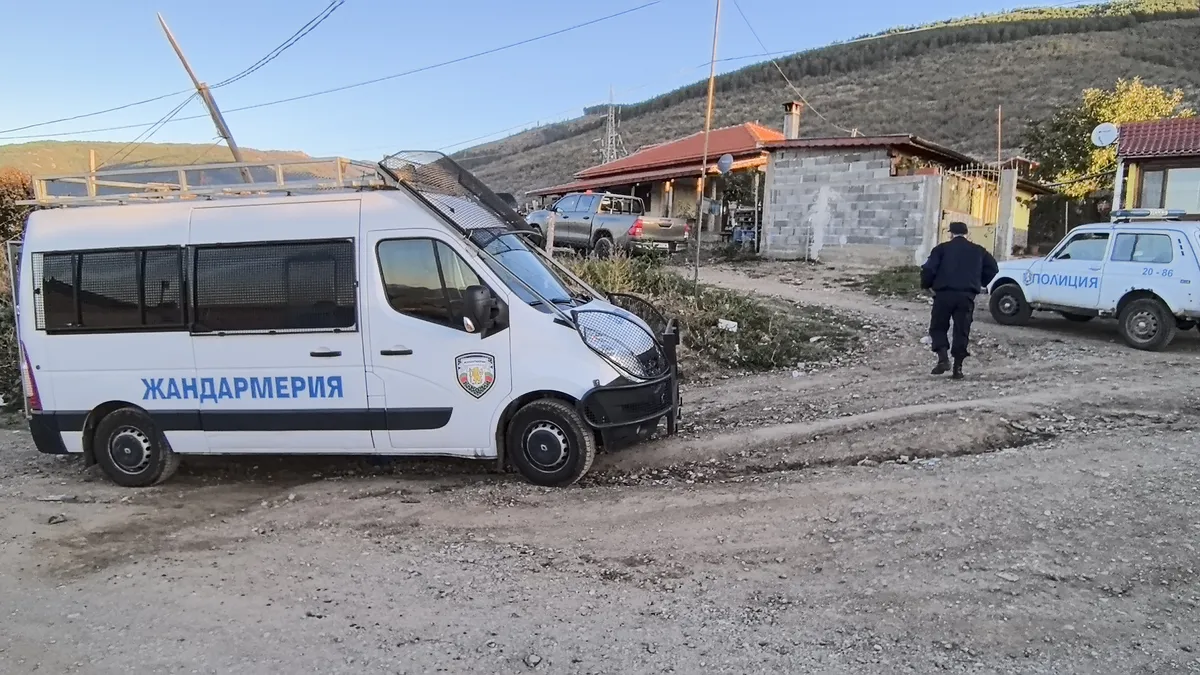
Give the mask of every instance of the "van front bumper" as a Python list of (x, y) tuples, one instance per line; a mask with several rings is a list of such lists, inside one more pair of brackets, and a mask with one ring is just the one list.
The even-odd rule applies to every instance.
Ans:
[(648, 438), (657, 428), (665, 417), (668, 436), (676, 432), (680, 409), (680, 398), (677, 378), (673, 370), (665, 376), (646, 382), (632, 382), (622, 377), (606, 385), (596, 387), (583, 396), (579, 403), (579, 409), (585, 421), (600, 433), (605, 449), (611, 449)]

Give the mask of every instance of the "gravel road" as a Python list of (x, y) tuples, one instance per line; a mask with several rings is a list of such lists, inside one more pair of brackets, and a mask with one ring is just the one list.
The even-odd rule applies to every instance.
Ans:
[(1200, 343), (1194, 331), (1161, 354), (1135, 352), (1118, 343), (1112, 325), (1045, 320), (1022, 330), (991, 325), (981, 311), (966, 382), (931, 379), (929, 354), (920, 344), (928, 309), (910, 302), (875, 300), (852, 291), (834, 291), (812, 271), (751, 277), (741, 268), (712, 268), (703, 275), (710, 282), (856, 313), (867, 322), (865, 356), (837, 366), (808, 365), (769, 375), (713, 377), (691, 384), (685, 393), (688, 420), (680, 436), (599, 458), (592, 474), (577, 488), (546, 491), (468, 463), (257, 458), (191, 461), (164, 487), (120, 490), (71, 459), (40, 456), (22, 430), (0, 431), (0, 670), (5, 673), (1173, 673), (1200, 672), (1200, 544), (1199, 397), (1193, 385)]

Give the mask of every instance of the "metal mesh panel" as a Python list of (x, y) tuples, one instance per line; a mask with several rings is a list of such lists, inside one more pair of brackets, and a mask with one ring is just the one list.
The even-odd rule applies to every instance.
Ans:
[(32, 256), (35, 278), (40, 280), (42, 292), (35, 295), (35, 324), (38, 329), (57, 330), (93, 330), (136, 329), (148, 326), (179, 327), (184, 324), (184, 308), (181, 300), (182, 248), (64, 252)]
[(41, 271), (42, 289), (40, 306), (37, 311), (37, 328), (51, 330), (78, 327), (78, 319), (75, 307), (75, 255), (68, 253), (58, 253), (41, 255)]
[(640, 379), (652, 379), (666, 374), (670, 368), (669, 362), (659, 342), (642, 327), (625, 317), (610, 311), (584, 309), (573, 312), (578, 330), (587, 345), (627, 374)]
[(610, 304), (629, 312), (645, 322), (656, 336), (662, 335), (667, 329), (667, 320), (652, 303), (635, 295), (615, 293), (609, 293), (608, 297)]
[(182, 325), (186, 322), (185, 315), (182, 267), (183, 249), (145, 251), (142, 263), (143, 289), (144, 287), (142, 324), (148, 326)]
[(37, 284), (42, 283), (44, 263), (43, 254), (34, 252), (31, 256), (32, 277), (32, 281), (35, 285), (34, 302), (34, 324), (36, 329), (43, 331), (46, 327), (45, 311), (44, 302), (44, 293), (36, 292)]
[(582, 407), (586, 421), (594, 427), (601, 428), (619, 426), (649, 421), (669, 414), (673, 407), (673, 379), (668, 378), (660, 381), (634, 387), (619, 387), (594, 390), (585, 397)]
[(425, 199), (445, 217), (462, 229), (499, 228), (503, 230), (526, 230), (530, 229), (521, 216), (480, 181), (450, 158), (438, 152), (422, 151), (405, 151), (386, 157), (379, 166), (401, 183)]
[(232, 246), (196, 247), (194, 254), (196, 275), (194, 331), (201, 332), (274, 331), (319, 331), (354, 328), (356, 321), (354, 243), (350, 240), (310, 242), (278, 242)]
[(92, 252), (77, 254), (77, 286), (81, 321), (80, 326), (90, 328), (114, 328), (140, 325), (138, 271), (139, 257), (136, 251)]

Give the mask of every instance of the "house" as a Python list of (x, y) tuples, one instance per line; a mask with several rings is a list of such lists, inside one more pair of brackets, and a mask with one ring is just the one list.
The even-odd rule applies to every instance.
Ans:
[[(698, 205), (697, 192), (704, 149), (704, 134), (699, 132), (676, 140), (650, 146), (615, 161), (591, 167), (578, 172), (573, 182), (529, 191), (530, 195), (548, 197), (591, 190), (634, 195), (642, 198), (650, 215), (694, 219)], [(767, 143), (784, 139), (782, 132), (754, 123), (747, 123), (711, 130), (709, 135), (707, 172), (711, 176), (717, 175), (716, 161), (725, 153), (733, 156), (733, 172), (752, 171), (757, 175), (768, 162)], [(709, 196), (715, 196), (717, 188), (715, 181), (708, 181)]]
[(1119, 128), (1117, 153), (1118, 163), (1115, 193), (1121, 196), (1113, 208), (1163, 208), (1184, 210), (1189, 220), (1200, 220), (1200, 118), (1184, 118), (1122, 124)]
[(986, 166), (970, 156), (910, 134), (816, 138), (791, 138), (765, 143), (770, 156), (766, 171), (761, 254), (778, 259), (841, 259), (872, 264), (920, 263), (935, 244), (948, 238), (948, 224), (956, 219), (968, 223), (969, 237), (1003, 258), (1025, 246), (1034, 197), (1051, 191), (1018, 174), (1017, 162)]

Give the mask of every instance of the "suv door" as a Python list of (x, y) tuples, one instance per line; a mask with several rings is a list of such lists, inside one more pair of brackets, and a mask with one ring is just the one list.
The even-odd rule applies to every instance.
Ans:
[(370, 232), (367, 243), (374, 259), (364, 266), (367, 288), (365, 293), (370, 313), (367, 337), (369, 377), (382, 382), (382, 397), (372, 395), (371, 410), (384, 409), (387, 431), (375, 432), (376, 448), (390, 448), (398, 453), (487, 456), (495, 441), (492, 421), (511, 391), (510, 332), (504, 328), (485, 337), (467, 332), (463, 326), (463, 292), (470, 285), (486, 285), (503, 300), (498, 284), (483, 281), (440, 231), (408, 229)]
[(1029, 302), (1071, 308), (1096, 309), (1100, 294), (1100, 280), (1110, 239), (1110, 231), (1087, 231), (1073, 233), (1045, 260), (1030, 269), (1025, 278), (1026, 295)]
[(1141, 288), (1153, 290), (1166, 300), (1172, 308), (1182, 307), (1180, 290), (1185, 299), (1189, 288), (1195, 281), (1196, 266), (1184, 257), (1185, 243), (1181, 234), (1164, 230), (1139, 230), (1117, 231), (1109, 258), (1105, 266), (1103, 281), (1101, 285), (1101, 307), (1107, 310), (1115, 310), (1120, 298), (1131, 289)]
[(560, 198), (553, 207), (555, 215), (555, 244), (578, 245), (573, 239), (570, 226), (571, 219), (574, 217), (579, 195), (573, 194)]
[(580, 246), (590, 246), (593, 227), (593, 220), (596, 216), (597, 208), (601, 199), (601, 195), (593, 194), (580, 195), (571, 226), (573, 242)]

